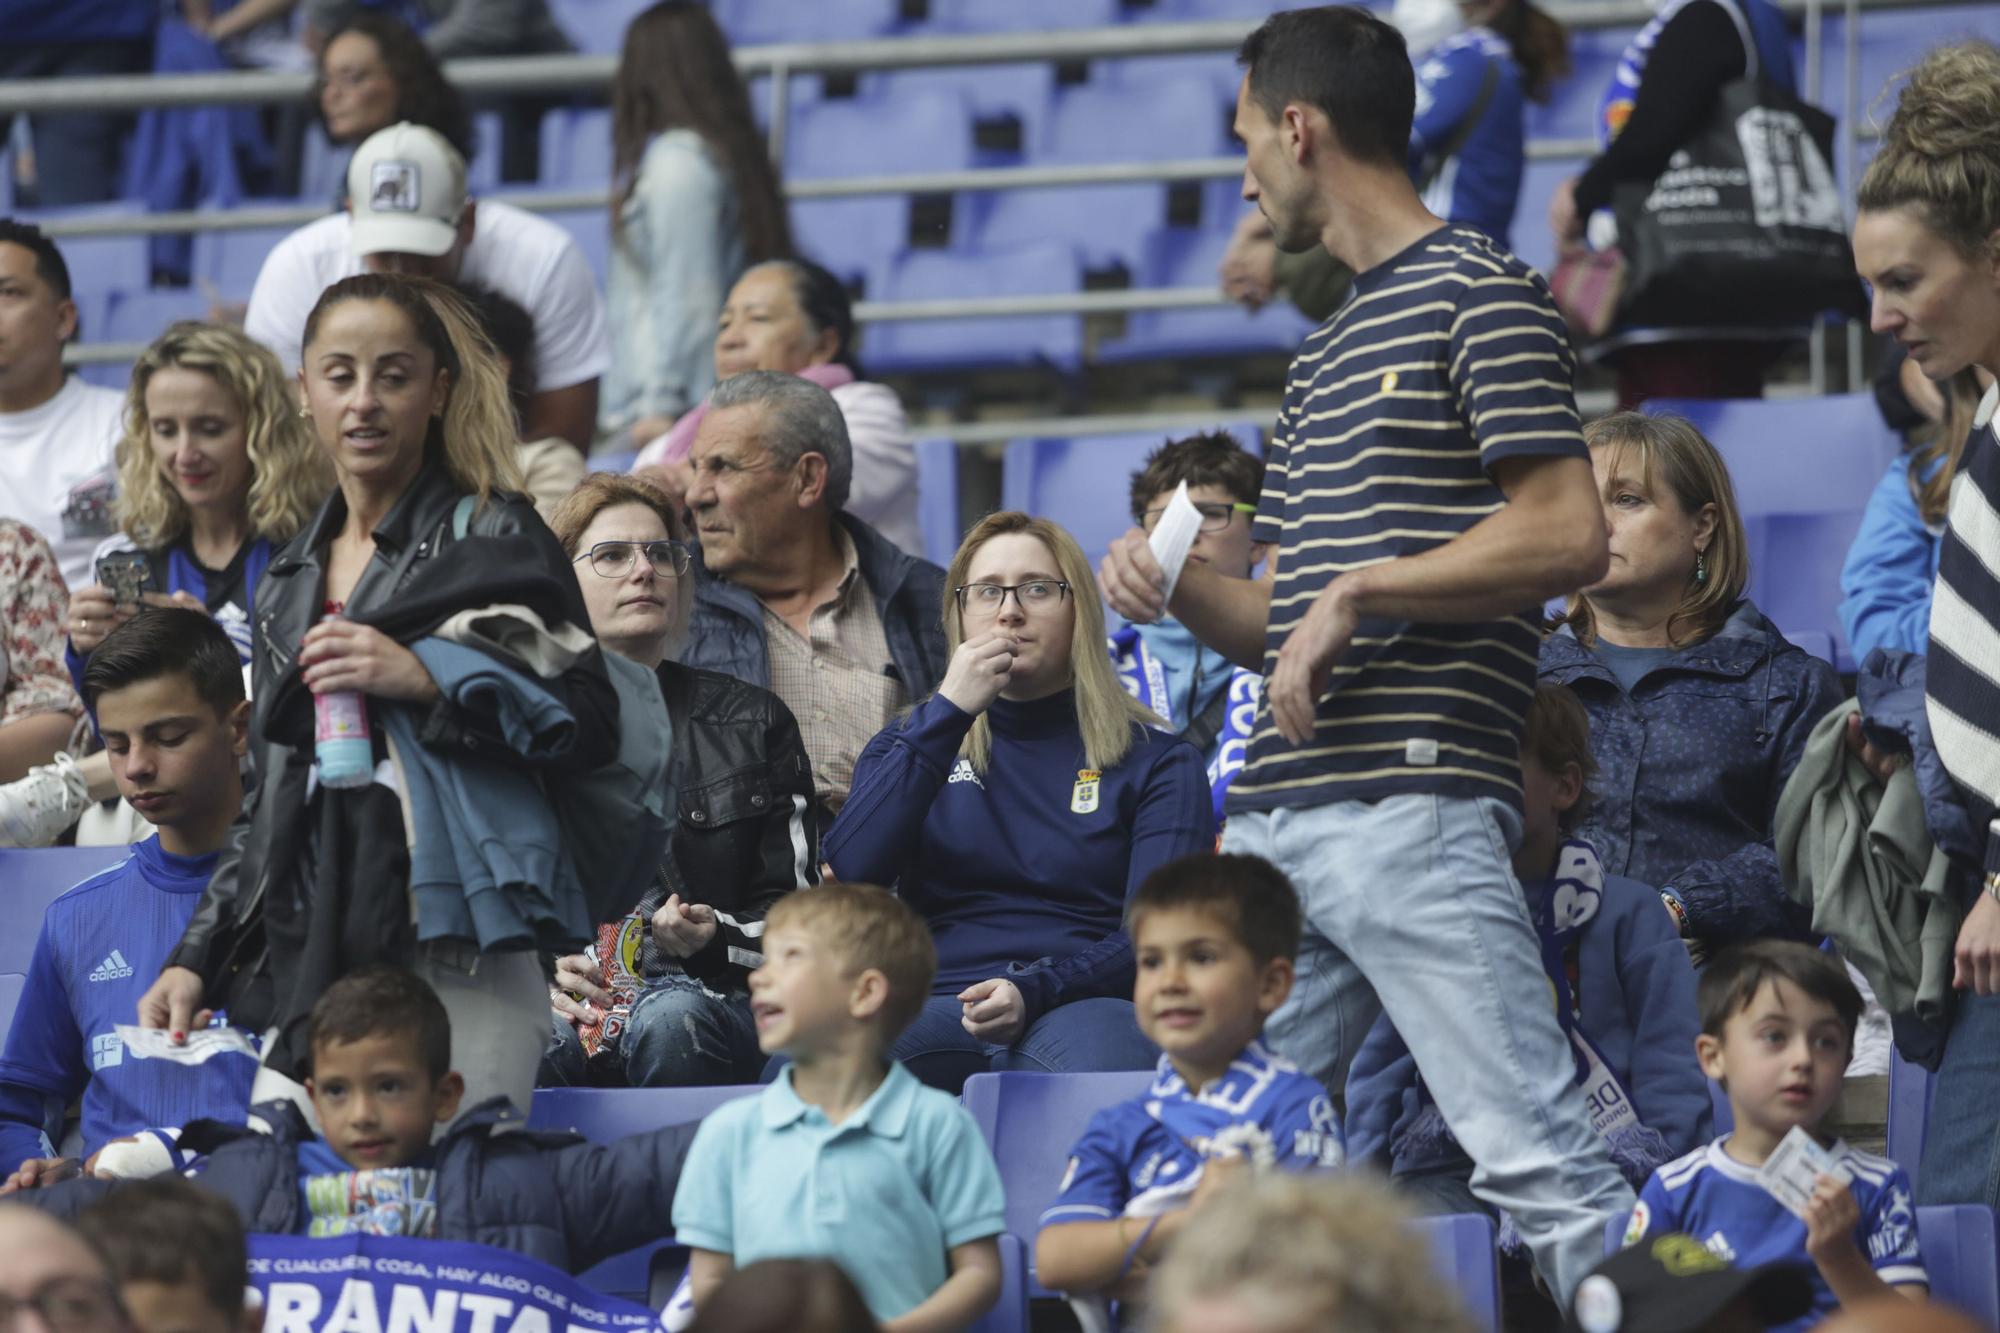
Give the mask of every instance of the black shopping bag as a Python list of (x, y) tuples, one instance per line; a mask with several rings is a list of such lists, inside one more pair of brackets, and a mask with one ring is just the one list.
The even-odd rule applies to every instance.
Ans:
[(1618, 319), (1621, 324), (1661, 327), (1769, 327), (1808, 324), (1827, 312), (1859, 316), (1867, 309), (1854, 268), (1841, 195), (1832, 169), (1833, 117), (1762, 80), (1740, 79), (1725, 86), (1707, 123), (1652, 184), (1623, 184), (1613, 192), (1619, 245), (1629, 265)]

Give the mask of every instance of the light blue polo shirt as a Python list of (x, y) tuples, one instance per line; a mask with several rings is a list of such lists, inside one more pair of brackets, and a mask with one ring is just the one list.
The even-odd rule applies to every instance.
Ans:
[(924, 1086), (900, 1064), (892, 1062), (883, 1084), (839, 1127), (795, 1094), (790, 1066), (759, 1096), (731, 1102), (709, 1114), (697, 1133), (675, 1192), (673, 1222), (678, 1243), (731, 1256), (737, 1267), (768, 1258), (823, 1257), (837, 1262), (853, 1280), (878, 1321), (899, 1317), (927, 1299), (947, 1278), (949, 1249), (1005, 1231), (1004, 1198), (995, 1163), (971, 1116), (949, 1095)]

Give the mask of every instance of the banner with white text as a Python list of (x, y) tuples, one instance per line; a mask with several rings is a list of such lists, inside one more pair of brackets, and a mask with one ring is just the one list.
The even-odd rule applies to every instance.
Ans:
[(642, 1306), (595, 1291), (560, 1270), (506, 1250), (472, 1243), (361, 1235), (324, 1239), (256, 1234), (249, 1237), (249, 1279), (265, 1301), (264, 1333), (659, 1333), (658, 1316)]

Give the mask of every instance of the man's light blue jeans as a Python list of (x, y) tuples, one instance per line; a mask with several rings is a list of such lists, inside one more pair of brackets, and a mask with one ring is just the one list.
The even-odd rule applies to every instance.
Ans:
[(1374, 802), (1339, 802), (1310, 808), (1230, 815), (1222, 850), (1259, 855), (1279, 866), (1294, 882), (1306, 920), (1294, 991), (1266, 1028), (1271, 1045), (1335, 1092), (1342, 1090), (1351, 1057), (1379, 1013), (1386, 1011), (1411, 1050), (1446, 1121), (1475, 1164), (1471, 1185), (1478, 1197), (1513, 1216), (1541, 1271), (1565, 1307), (1582, 1278), (1603, 1258), (1606, 1219), (1633, 1206), (1634, 1198), (1590, 1125), (1522, 894), (1509, 863), (1522, 828), (1519, 812), (1499, 799), (1404, 794)]

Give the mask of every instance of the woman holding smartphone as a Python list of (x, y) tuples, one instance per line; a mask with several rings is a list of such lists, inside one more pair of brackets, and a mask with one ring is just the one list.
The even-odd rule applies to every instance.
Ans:
[[(78, 688), (88, 657), (112, 630), (147, 606), (179, 605), (211, 614), (228, 633), (247, 667), (255, 590), (272, 552), (298, 533), (333, 487), (332, 472), (295, 407), (276, 355), (234, 328), (184, 321), (170, 326), (138, 359), (127, 391), (123, 433), (116, 447), (118, 531), (94, 555), (95, 581), (72, 592), (66, 618), (66, 666)], [(107, 758), (99, 751), (79, 759), (62, 752), (18, 782), (0, 788), (0, 811), (20, 846), (48, 845), (95, 802), (116, 795)], [(126, 807), (126, 818), (92, 830), (91, 841), (108, 844), (148, 828)]]

